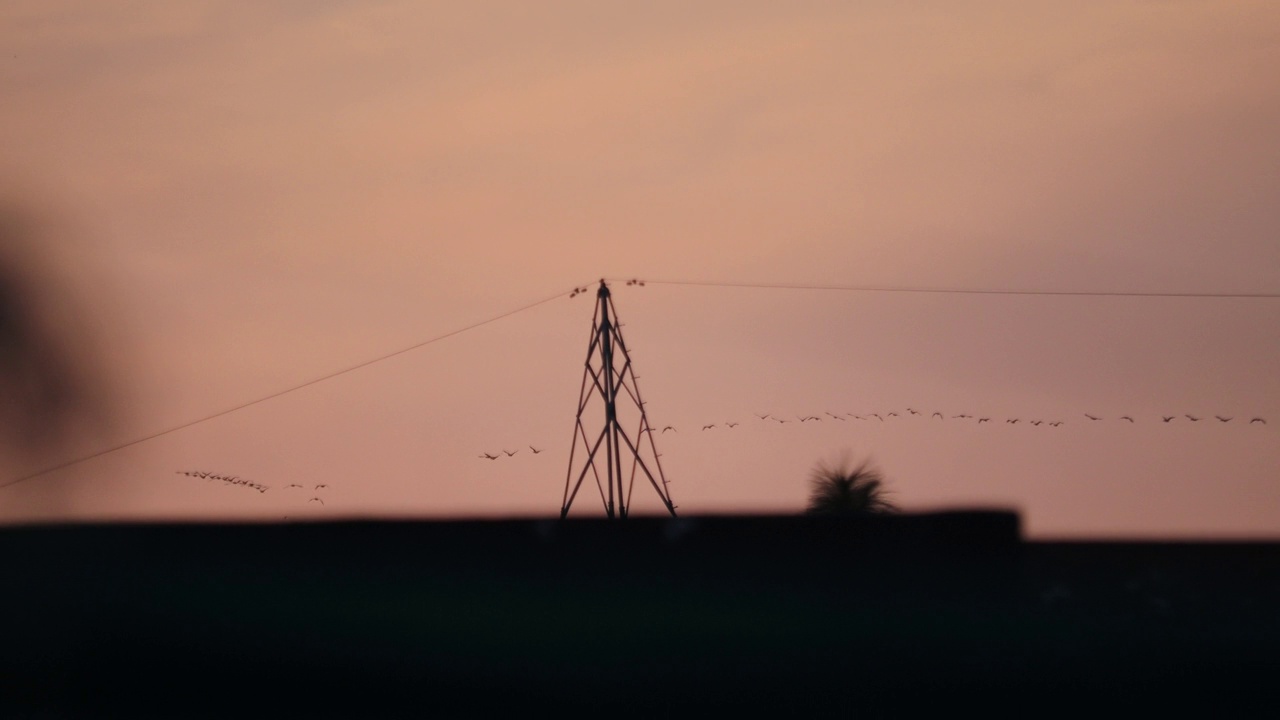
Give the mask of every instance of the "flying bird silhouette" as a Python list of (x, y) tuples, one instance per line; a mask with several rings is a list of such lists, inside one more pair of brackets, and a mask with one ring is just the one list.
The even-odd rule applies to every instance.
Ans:
[(770, 417), (770, 413), (760, 414), (756, 413), (755, 416), (762, 420), (766, 419)]
[(1186, 414), (1185, 417), (1186, 417), (1193, 422), (1197, 422), (1201, 419), (1200, 418), (1193, 416), (1189, 414)]
[(1034, 420), (1029, 422), (1034, 426), (1038, 426), (1044, 423), (1043, 422), (1042, 420)]
[(891, 412), (887, 413), (886, 417), (899, 417), (900, 415), (896, 412)]
[[(542, 449), (538, 449), (531, 445), (530, 444), (529, 448), (534, 454), (538, 454), (542, 452), (544, 451)], [(646, 430), (651, 432), (651, 428)]]
[(1053, 427), (1058, 427), (1064, 424), (1063, 421), (1056, 421), (1054, 422), (1050, 422), (1049, 425)]
[(908, 413), (912, 415), (918, 415), (922, 414), (920, 412), (910, 408), (907, 408)]
[(504, 449), (503, 451), (506, 456), (510, 457), (519, 452), (519, 450), (515, 451), (507, 451)]
[(1172, 421), (1177, 416), (1162, 416), (1161, 415), (1163, 422), (1168, 423)]
[(317, 484), (314, 489), (324, 489), (328, 487), (328, 485), (326, 484)]
[(1266, 420), (1260, 417), (1256, 417), (1250, 420), (1250, 424), (1259, 423), (1266, 424)]
[(702, 428), (703, 431), (710, 429), (713, 429), (717, 427), (715, 424), (710, 424), (708, 425), (704, 425)]
[(979, 424), (990, 421), (990, 417), (983, 417), (978, 419)]
[(1221, 416), (1215, 415), (1215, 418), (1222, 422), (1228, 422), (1234, 418), (1232, 417), (1225, 417), (1225, 418)]
[(286, 485), (286, 489), (291, 488), (302, 488), (303, 486), (299, 484), (294, 483), (287, 486)]
[(662, 430), (660, 434), (663, 434), (668, 431), (675, 431), (679, 432), (673, 427), (671, 426), (665, 426)]
[(307, 502), (318, 502), (323, 505), (325, 504), (321, 498), (317, 497), (313, 497)]
[(940, 419), (945, 419), (941, 412), (934, 412), (931, 417), (936, 417)]
[(1006, 422), (1008, 424), (1015, 424), (1019, 422), (1019, 418), (1014, 418), (1012, 419), (1007, 419)]
[(1093, 416), (1085, 412), (1085, 416), (1089, 419), (1094, 421), (1098, 420), (1102, 419), (1101, 418)]
[(1118, 419), (1123, 420), (1125, 420), (1131, 423), (1135, 422), (1133, 418), (1129, 416), (1125, 415), (1126, 416), (1122, 416)]
[(883, 417), (877, 413), (873, 413), (868, 416), (873, 417), (882, 422), (885, 421)]
[(496, 460), (501, 456), (496, 455), (492, 455), (487, 453), (485, 453), (478, 457), (485, 459)]
[(736, 427), (739, 423), (735, 422), (728, 422), (726, 423), (727, 427), (732, 428)]

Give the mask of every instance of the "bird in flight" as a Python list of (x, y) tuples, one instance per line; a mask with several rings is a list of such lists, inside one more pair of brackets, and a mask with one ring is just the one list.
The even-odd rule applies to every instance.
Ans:
[(540, 453), (544, 451), (542, 449), (538, 449), (531, 445), (529, 447), (531, 451), (535, 454), (539, 454)]
[(931, 417), (936, 417), (940, 419), (945, 419), (941, 412), (934, 412)]
[(505, 455), (509, 457), (514, 456), (517, 452), (518, 454), (519, 450), (513, 451), (507, 451), (504, 449), (503, 451)]
[(1085, 412), (1085, 416), (1089, 419), (1095, 421), (1099, 420), (1102, 418), (1093, 416)]
[(908, 413), (912, 415), (919, 415), (922, 414), (918, 411), (911, 408), (907, 408)]
[(1256, 417), (1250, 420), (1250, 424), (1259, 423), (1266, 424), (1266, 420), (1260, 417)]
[(1019, 422), (1019, 418), (1013, 418), (1011, 419), (1007, 419), (1006, 422), (1008, 424), (1015, 424)]
[(1126, 416), (1122, 416), (1118, 419), (1123, 420), (1125, 420), (1131, 423), (1135, 422), (1133, 418), (1129, 416), (1125, 415)]
[(1034, 420), (1029, 422), (1034, 426), (1038, 426), (1044, 423), (1043, 422), (1042, 420)]
[(1168, 423), (1172, 421), (1177, 416), (1162, 416), (1162, 418), (1163, 422)]
[(873, 417), (882, 422), (885, 421), (883, 417), (877, 413), (873, 413), (868, 416)]
[(727, 427), (732, 428), (736, 427), (739, 423), (735, 422), (726, 422)]
[(886, 417), (899, 417), (899, 414), (896, 412), (891, 412), (887, 413)]
[(825, 414), (833, 418), (838, 420), (845, 421), (846, 419), (838, 415), (830, 413), (828, 410)]
[(286, 485), (286, 489), (291, 488), (302, 488), (303, 486), (299, 484), (294, 483), (287, 486)]
[(710, 429), (713, 429), (717, 427), (715, 424), (710, 424), (708, 425), (704, 425), (702, 428), (703, 431)]
[(1222, 422), (1228, 422), (1234, 418), (1231, 417), (1223, 417), (1215, 414), (1215, 418)]
[(317, 484), (316, 486), (315, 484), (315, 489), (324, 489), (328, 487), (328, 485), (326, 484)]
[(318, 502), (323, 505), (325, 505), (325, 504), (321, 498), (317, 497), (313, 497), (307, 502)]
[(663, 434), (668, 431), (676, 431), (675, 427), (669, 426), (665, 426), (662, 430), (660, 434)]
[(1054, 422), (1050, 422), (1049, 425), (1053, 427), (1058, 427), (1064, 424), (1063, 421), (1056, 421)]
[(477, 456), (484, 459), (495, 460), (501, 456), (496, 455), (492, 455), (487, 453)]
[(1197, 422), (1201, 419), (1200, 418), (1193, 416), (1189, 414), (1186, 414), (1185, 417), (1186, 417), (1193, 422)]
[(978, 419), (979, 424), (990, 421), (990, 417), (983, 417)]
[(760, 414), (756, 413), (758, 414), (755, 414), (759, 419), (764, 420), (770, 417), (770, 413)]
[(789, 422), (788, 420), (779, 418), (772, 418), (775, 419), (778, 423), (783, 424)]

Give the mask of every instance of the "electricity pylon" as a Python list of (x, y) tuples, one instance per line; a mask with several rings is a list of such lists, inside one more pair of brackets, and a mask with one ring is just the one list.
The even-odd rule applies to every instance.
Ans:
[[(628, 516), (637, 470), (647, 478), (672, 516), (676, 515), (662, 468), (628, 351), (617, 323), (617, 315), (607, 283), (601, 279), (578, 405), (561, 515), (565, 518), (588, 473), (593, 474), (608, 518), (624, 519)], [(603, 401), (603, 426), (598, 435), (587, 433), (583, 415), (596, 405), (590, 401), (597, 396)], [(620, 409), (626, 412), (628, 422), (634, 422), (634, 434), (629, 434), (620, 420)], [(580, 443), (585, 460), (575, 478), (575, 461)], [(624, 473), (624, 454), (628, 459), (629, 469)]]

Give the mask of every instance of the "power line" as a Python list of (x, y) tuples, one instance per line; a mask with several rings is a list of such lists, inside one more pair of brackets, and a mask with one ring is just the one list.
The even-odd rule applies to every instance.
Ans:
[(523, 306), (378, 357), (348, 367), (279, 391), (203, 417), (106, 449), (94, 452), (1, 484), (0, 491), (26, 481), (136, 445), (224, 416), (369, 366), (497, 321), (534, 308), (565, 296), (566, 292), (562, 291), (553, 295)]
[[(1280, 299), (1280, 293), (1212, 293), (1156, 292), (1090, 291), (1067, 291), (952, 288), (896, 286), (849, 286), (802, 284), (729, 282), (675, 280), (645, 280), (644, 284), (729, 288), (807, 290), (894, 293), (1029, 296), (1125, 297), (1168, 298), (1262, 299)], [(628, 280), (624, 278), (606, 278), (613, 282)]]

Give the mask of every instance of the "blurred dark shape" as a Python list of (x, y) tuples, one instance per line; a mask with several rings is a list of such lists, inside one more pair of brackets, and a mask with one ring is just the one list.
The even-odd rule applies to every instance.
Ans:
[[(28, 461), (64, 451), (70, 442), (85, 433), (101, 428), (106, 422), (105, 380), (99, 363), (94, 362), (89, 333), (79, 324), (79, 316), (68, 303), (69, 294), (51, 267), (39, 257), (43, 242), (52, 241), (39, 235), (34, 217), (0, 202), (0, 458)], [(11, 480), (3, 476), (0, 483)]]
[(854, 466), (846, 456), (836, 463), (820, 462), (811, 474), (811, 494), (805, 513), (815, 515), (854, 515), (896, 512), (897, 508), (887, 500), (883, 476), (866, 461)]

